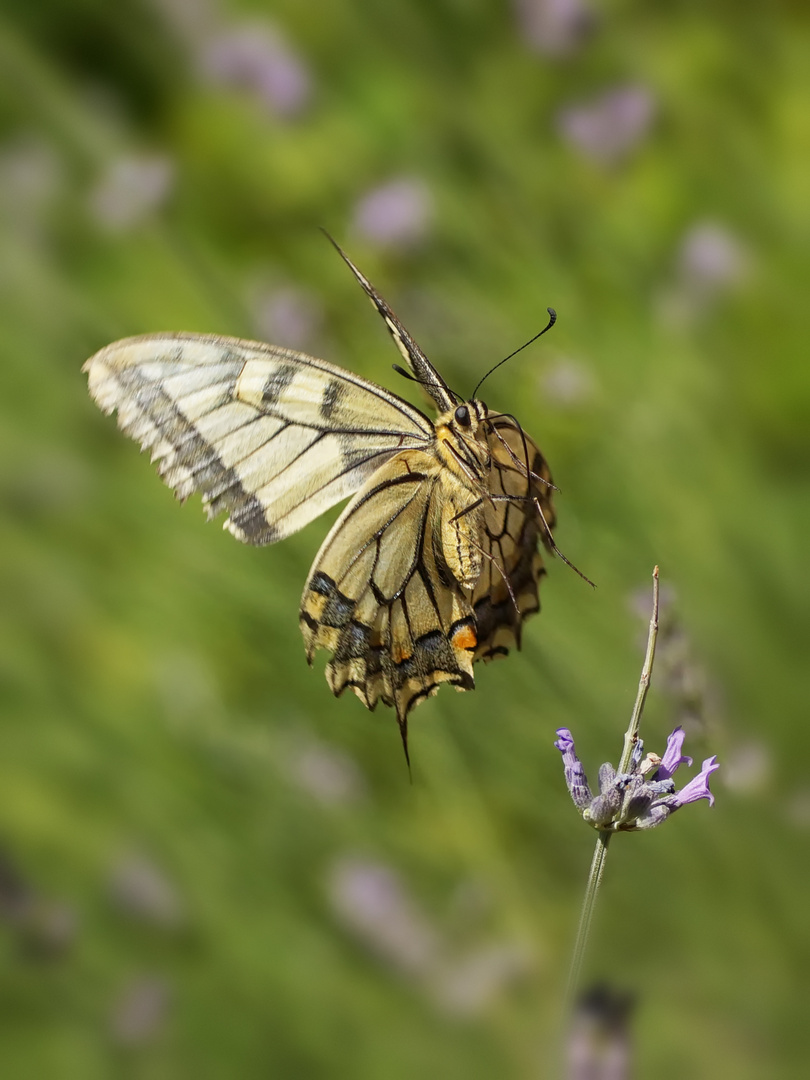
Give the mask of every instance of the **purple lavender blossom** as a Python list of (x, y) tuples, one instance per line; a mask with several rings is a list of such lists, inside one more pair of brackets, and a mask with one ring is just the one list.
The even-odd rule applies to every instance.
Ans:
[(364, 238), (380, 244), (393, 245), (409, 245), (421, 241), (427, 232), (432, 212), (432, 197), (425, 182), (415, 177), (398, 177), (370, 191), (359, 200), (354, 210), (354, 227)]
[(713, 806), (714, 798), (709, 788), (709, 776), (719, 767), (716, 756), (706, 759), (700, 772), (680, 790), (676, 791), (672, 776), (681, 764), (691, 765), (693, 759), (681, 753), (685, 735), (679, 726), (669, 736), (665, 753), (660, 759), (655, 755), (643, 756), (643, 747), (639, 739), (629, 772), (620, 774), (607, 762), (599, 771), (599, 795), (592, 797), (583, 768), (576, 754), (573, 738), (569, 729), (562, 728), (557, 731), (558, 738), (554, 745), (562, 753), (566, 782), (573, 801), (587, 823), (598, 830), (611, 831), (634, 831), (650, 829), (664, 822), (676, 809), (704, 798)]
[(348, 754), (326, 744), (314, 740), (296, 749), (291, 761), (291, 772), (298, 785), (318, 802), (326, 806), (351, 805), (362, 800), (366, 793), (365, 781), (359, 767)]
[(687, 783), (685, 787), (675, 794), (673, 810), (687, 804), (705, 798), (709, 801), (710, 806), (714, 805), (714, 797), (709, 788), (709, 776), (719, 768), (716, 755), (704, 760), (700, 773)]
[(612, 164), (626, 156), (648, 132), (656, 111), (655, 100), (648, 88), (640, 86), (624, 86), (610, 90), (590, 102), (564, 107), (558, 115), (558, 128), (564, 139), (586, 156), (605, 164)]
[(748, 268), (749, 258), (744, 244), (730, 229), (718, 222), (708, 220), (695, 223), (687, 232), (682, 240), (678, 257), (678, 268), (683, 279), (699, 291), (709, 291), (718, 292), (738, 284), (744, 277)]
[(561, 728), (556, 731), (558, 738), (554, 745), (562, 754), (566, 783), (575, 805), (582, 810), (591, 804), (592, 799), (586, 775), (581, 763), (576, 754), (574, 741), (569, 729)]
[(302, 111), (310, 99), (312, 87), (310, 72), (280, 34), (271, 24), (258, 22), (237, 26), (212, 38), (202, 57), (203, 72), (213, 82), (228, 86), (243, 88), (255, 95), (262, 103), (282, 118), (291, 118)]
[(297, 348), (313, 346), (323, 319), (323, 311), (316, 294), (293, 285), (272, 285), (266, 282), (260, 282), (252, 289), (251, 306), (257, 333), (260, 338), (272, 341), (280, 345)]
[(171, 1004), (171, 988), (163, 978), (158, 976), (143, 976), (132, 980), (114, 1004), (111, 1020), (112, 1035), (119, 1044), (130, 1046), (138, 1046), (149, 1043), (159, 1035), (164, 1023)]
[(686, 734), (680, 725), (669, 736), (666, 749), (656, 774), (656, 779), (663, 780), (670, 778), (681, 764), (692, 765), (693, 758), (681, 755), (681, 750)]
[(346, 855), (339, 859), (330, 872), (328, 890), (331, 907), (339, 922), (393, 968), (405, 976), (422, 977), (430, 973), (442, 944), (440, 933), (413, 897), (402, 878), (392, 866), (358, 856)]
[(90, 210), (97, 222), (111, 231), (124, 231), (139, 225), (155, 210), (165, 203), (171, 193), (174, 181), (175, 171), (173, 162), (165, 156), (155, 154), (124, 155), (112, 161), (90, 194)]
[(580, 46), (592, 29), (595, 21), (592, 13), (582, 0), (515, 0), (515, 12), (519, 28), (529, 45), (539, 53), (546, 56), (563, 56), (571, 54)]

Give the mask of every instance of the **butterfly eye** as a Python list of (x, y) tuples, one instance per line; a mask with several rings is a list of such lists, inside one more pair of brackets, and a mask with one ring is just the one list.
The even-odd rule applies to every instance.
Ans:
[(462, 404), (455, 411), (455, 419), (458, 424), (463, 427), (469, 427), (471, 424), (471, 420), (468, 405)]

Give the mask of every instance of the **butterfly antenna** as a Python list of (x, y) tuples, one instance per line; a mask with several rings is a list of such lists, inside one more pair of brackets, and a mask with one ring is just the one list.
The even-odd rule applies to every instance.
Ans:
[(522, 345), (496, 364), (482, 377), (472, 393), (471, 398), (475, 399), (478, 391), (486, 379), (499, 367), (535, 341), (553, 327), (557, 318), (556, 311), (550, 307), (547, 310), (550, 316), (549, 321), (542, 331), (536, 334)]

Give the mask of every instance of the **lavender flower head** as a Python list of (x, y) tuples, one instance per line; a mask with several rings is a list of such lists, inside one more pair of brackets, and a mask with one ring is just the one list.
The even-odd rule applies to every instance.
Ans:
[(636, 831), (653, 828), (664, 822), (674, 811), (687, 804), (705, 798), (713, 806), (714, 797), (709, 788), (709, 776), (719, 767), (716, 756), (706, 759), (699, 773), (677, 792), (672, 777), (681, 764), (692, 765), (692, 758), (681, 754), (685, 736), (682, 728), (677, 727), (669, 737), (663, 758), (652, 752), (643, 758), (643, 745), (639, 739), (632, 759), (630, 772), (619, 774), (610, 763), (603, 764), (599, 771), (599, 795), (592, 796), (583, 767), (576, 754), (573, 737), (568, 729), (562, 728), (557, 731), (558, 738), (554, 745), (562, 753), (566, 782), (573, 800), (585, 821), (599, 831)]

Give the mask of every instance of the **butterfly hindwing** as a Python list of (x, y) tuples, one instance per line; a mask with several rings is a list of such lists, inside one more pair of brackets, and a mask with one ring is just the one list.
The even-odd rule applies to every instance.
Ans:
[(489, 476), (489, 490), (493, 499), (486, 504), (482, 540), (486, 554), (481, 574), (476, 584), (472, 601), (479, 638), (475, 659), (489, 660), (507, 653), (511, 647), (520, 647), (522, 626), (525, 619), (539, 610), (538, 584), (546, 571), (538, 547), (538, 539), (550, 550), (555, 517), (551, 497), (551, 476), (546, 462), (536, 445), (510, 417), (493, 421), (488, 440), (492, 455), (492, 466)]
[(450, 572), (444, 556), (440, 522), (446, 479), (434, 454), (409, 450), (396, 456), (371, 477), (351, 501), (325, 541), (315, 561), (302, 597), (301, 624), (309, 660), (319, 647), (334, 653), (327, 667), (327, 680), (337, 695), (349, 686), (370, 709), (380, 701), (395, 707), (401, 725), (411, 707), (447, 681), (465, 690), (473, 687), (472, 663), (476, 642), (469, 590), (461, 587)]
[(107, 413), (117, 408), (119, 427), (151, 451), (163, 479), (181, 499), (200, 491), (209, 517), (227, 511), (226, 527), (239, 539), (254, 544), (270, 544), (294, 532), (355, 491), (372, 472), (401, 448), (423, 446), (431, 440), (434, 427), (417, 409), (387, 391), (331, 364), (288, 350), (238, 339), (188, 334), (168, 334), (126, 339), (103, 349), (87, 362), (90, 393)]

